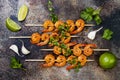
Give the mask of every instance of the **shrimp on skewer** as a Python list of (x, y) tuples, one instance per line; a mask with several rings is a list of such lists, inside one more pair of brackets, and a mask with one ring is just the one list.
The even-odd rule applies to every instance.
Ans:
[(67, 65), (66, 64), (66, 60), (65, 56), (61, 55), (59, 55), (56, 60), (55, 66), (60, 67)]
[(86, 45), (84, 44), (78, 44), (74, 46), (73, 49), (73, 54), (76, 56), (80, 56), (81, 52), (82, 54), (82, 49), (81, 51), (80, 47), (84, 47)]
[(55, 24), (56, 29), (54, 30), (57, 31), (58, 31), (59, 27), (59, 26), (64, 25), (64, 22), (60, 20), (58, 20)]
[(60, 55), (61, 53), (61, 48), (58, 46), (54, 46), (53, 51), (56, 55)]
[(49, 55), (46, 55), (44, 59), (46, 62), (44, 65), (43, 63), (43, 67), (49, 67), (53, 66), (53, 65), (55, 62), (55, 57), (51, 54), (47, 54)]
[(67, 60), (69, 64), (70, 63), (72, 65), (67, 66), (66, 69), (67, 70), (69, 70), (75, 68), (78, 62), (77, 57), (73, 55), (69, 56)]
[(78, 55), (78, 61), (79, 61), (81, 66), (84, 66), (87, 61), (87, 57), (83, 54), (82, 53), (79, 57)]
[(50, 20), (46, 20), (43, 25), (44, 28), (46, 28), (42, 31), (45, 32), (50, 32), (54, 30), (54, 25), (52, 21)]
[(80, 20), (77, 20), (75, 24), (77, 27), (77, 29), (72, 32), (71, 33), (71, 34), (75, 34), (80, 32), (84, 29), (85, 23), (82, 19), (78, 19)]
[(62, 53), (64, 56), (68, 56), (72, 54), (72, 49), (71, 51), (70, 47), (76, 45), (78, 43), (75, 42), (71, 42), (66, 44), (66, 48), (64, 49), (63, 47), (62, 52)]
[(84, 54), (87, 56), (88, 56), (92, 55), (93, 51), (92, 47), (93, 48), (96, 48), (98, 46), (94, 44), (89, 44), (85, 46), (84, 50)]
[(37, 33), (33, 33), (31, 37), (31, 41), (29, 41), (33, 44), (39, 43), (40, 42), (40, 38), (41, 38), (40, 34), (36, 32)]
[(41, 46), (46, 45), (49, 41), (49, 35), (47, 33), (43, 33), (41, 36), (41, 40), (44, 41), (37, 44), (39, 46)]
[(55, 42), (58, 42), (59, 40), (59, 34), (55, 32), (53, 32), (50, 36), (49, 47), (53, 46)]
[(72, 33), (70, 32), (74, 31), (75, 27), (74, 21), (72, 20), (67, 20), (66, 22), (69, 27), (69, 32)]
[(61, 37), (61, 41), (66, 44), (66, 43), (70, 42), (71, 38), (71, 37), (70, 33), (65, 33), (65, 35)]

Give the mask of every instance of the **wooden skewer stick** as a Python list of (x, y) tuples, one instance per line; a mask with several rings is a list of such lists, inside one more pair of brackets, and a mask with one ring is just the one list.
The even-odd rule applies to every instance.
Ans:
[[(109, 51), (109, 49), (92, 49), (95, 51)], [(39, 49), (42, 51), (53, 51), (53, 49)], [(82, 50), (84, 50), (83, 48)], [(73, 49), (72, 48), (72, 50), (73, 50)]]
[[(25, 24), (25, 26), (44, 26), (41, 24)], [(85, 24), (85, 26), (96, 26), (93, 24)]]
[[(31, 38), (31, 36), (10, 36), (9, 38), (13, 39), (12, 38), (14, 39), (15, 38)], [(79, 37), (81, 36), (73, 35), (75, 36), (71, 36), (72, 38)]]
[[(38, 61), (43, 62), (46, 60), (42, 59), (25, 59), (25, 61), (29, 62), (27, 61), (32, 62), (38, 62), (36, 61), (40, 62)], [(91, 62), (95, 60), (93, 60), (87, 60), (87, 62)], [(55, 59), (55, 61), (56, 61), (56, 60)]]

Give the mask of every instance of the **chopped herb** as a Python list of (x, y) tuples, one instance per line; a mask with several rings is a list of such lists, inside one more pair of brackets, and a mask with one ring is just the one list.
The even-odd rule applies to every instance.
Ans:
[(60, 44), (56, 41), (57, 40), (53, 41), (53, 45), (58, 46)]
[(62, 31), (68, 31), (69, 30), (69, 26), (68, 26), (64, 24), (65, 25), (60, 25), (59, 28), (60, 33)]
[(94, 17), (94, 21), (95, 20), (97, 25), (99, 25), (102, 21), (99, 15), (97, 15)]
[(52, 45), (58, 46), (59, 44), (57, 40), (52, 37), (50, 37), (49, 45), (50, 44), (54, 44)]
[(74, 69), (75, 69), (75, 72), (79, 72), (79, 69), (82, 67), (79, 61), (77, 65)]
[(92, 7), (87, 7), (85, 10), (87, 13), (92, 14), (94, 10)]
[(112, 38), (113, 32), (111, 30), (107, 29), (105, 29), (102, 37), (103, 38), (107, 40), (110, 40)]
[(99, 15), (102, 8), (97, 8), (99, 9), (94, 10), (92, 14), (93, 15)]
[(22, 67), (23, 65), (19, 62), (20, 61), (15, 58), (15, 57), (11, 57), (10, 63), (11, 62), (10, 64), (11, 68), (17, 69), (21, 69), (26, 70)]
[(60, 46), (61, 48), (66, 49), (67, 47), (63, 42)]
[(52, 13), (51, 12), (50, 16), (53, 23), (56, 23), (54, 22), (58, 21), (58, 16), (56, 14)]
[(58, 17), (54, 12), (54, 8), (51, 0), (48, 0), (48, 9), (50, 12), (50, 16), (53, 23), (56, 23), (54, 22), (58, 21)]

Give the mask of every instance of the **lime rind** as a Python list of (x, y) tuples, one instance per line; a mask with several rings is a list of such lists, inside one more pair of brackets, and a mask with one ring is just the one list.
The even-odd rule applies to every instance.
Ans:
[(25, 20), (26, 17), (28, 12), (28, 8), (25, 4), (21, 6), (18, 12), (18, 21), (22, 21)]
[(17, 31), (21, 30), (21, 28), (16, 22), (15, 23), (12, 19), (8, 18), (6, 20), (6, 26), (9, 30), (13, 32), (17, 32)]

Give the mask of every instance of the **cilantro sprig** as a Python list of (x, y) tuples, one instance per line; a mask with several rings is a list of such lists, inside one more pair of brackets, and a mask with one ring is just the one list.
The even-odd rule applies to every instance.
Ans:
[(110, 40), (112, 38), (113, 32), (109, 29), (105, 29), (102, 37), (103, 38), (107, 40)]
[(23, 64), (21, 64), (19, 60), (18, 61), (15, 57), (11, 57), (10, 64), (11, 68), (16, 69), (21, 69), (25, 70), (27, 69), (23, 68)]
[(80, 13), (80, 17), (86, 21), (88, 22), (94, 20), (95, 21), (98, 26), (102, 21), (100, 17), (100, 12), (102, 8), (101, 7), (97, 9), (96, 10), (91, 7), (89, 7), (87, 8)]
[(48, 0), (48, 9), (50, 12), (50, 16), (53, 23), (56, 23), (54, 22), (58, 21), (58, 16), (55, 14), (53, 4), (51, 0)]

